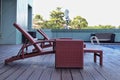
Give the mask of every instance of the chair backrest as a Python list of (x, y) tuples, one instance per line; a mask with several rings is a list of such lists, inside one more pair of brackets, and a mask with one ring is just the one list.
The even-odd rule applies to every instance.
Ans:
[(43, 39), (49, 40), (49, 38), (45, 32), (41, 29), (36, 30), (45, 38)]
[(26, 38), (26, 40), (27, 38), (32, 45), (33, 43), (33, 45), (37, 50), (41, 52), (42, 50), (42, 48), (37, 44), (35, 44), (36, 42), (32, 36), (25, 30), (19, 25), (16, 23), (13, 24), (15, 28), (16, 27)]

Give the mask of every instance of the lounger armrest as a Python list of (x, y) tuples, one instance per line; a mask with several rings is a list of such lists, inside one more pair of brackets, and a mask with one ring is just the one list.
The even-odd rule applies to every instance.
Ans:
[(48, 42), (50, 43), (50, 42), (54, 43), (56, 41), (54, 40), (40, 40), (42, 41), (38, 41), (33, 44), (36, 44)]
[(52, 40), (41, 40), (43, 41), (38, 41), (32, 44), (26, 44), (26, 46), (24, 47), (26, 47), (36, 44), (48, 42), (53, 42), (54, 43), (56, 41)]

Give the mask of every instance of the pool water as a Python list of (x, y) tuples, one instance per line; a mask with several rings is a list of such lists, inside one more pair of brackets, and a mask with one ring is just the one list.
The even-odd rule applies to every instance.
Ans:
[(105, 47), (115, 49), (119, 49), (120, 51), (120, 45), (102, 45)]

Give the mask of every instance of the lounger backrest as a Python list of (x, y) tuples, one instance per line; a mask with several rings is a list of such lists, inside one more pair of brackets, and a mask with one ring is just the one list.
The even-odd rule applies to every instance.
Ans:
[(49, 38), (46, 34), (46, 33), (41, 29), (36, 30), (40, 33), (41, 33), (41, 34), (44, 38), (45, 39), (49, 40)]
[(33, 44), (36, 43), (36, 42), (32, 36), (19, 25), (15, 23), (13, 25), (26, 37), (29, 41), (30, 43), (34, 45), (34, 46), (37, 50), (41, 52), (42, 50), (42, 48), (37, 44)]

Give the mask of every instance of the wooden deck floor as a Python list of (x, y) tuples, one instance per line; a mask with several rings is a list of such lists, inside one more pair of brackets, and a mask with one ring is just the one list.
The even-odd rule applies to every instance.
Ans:
[[(99, 46), (97, 47), (100, 48), (104, 51), (103, 64), (102, 68), (97, 62), (97, 64), (93, 62), (93, 55), (91, 54), (85, 54), (84, 57), (84, 69), (55, 69), (55, 64), (54, 66), (55, 60), (55, 55), (53, 54), (39, 56), (22, 60), (15, 61), (7, 65), (4, 65), (4, 59), (5, 59), (16, 54), (18, 51), (20, 47), (20, 45), (0, 45), (0, 80), (120, 80), (120, 50), (112, 50), (112, 49)], [(91, 45), (87, 46), (90, 47), (90, 46)]]

